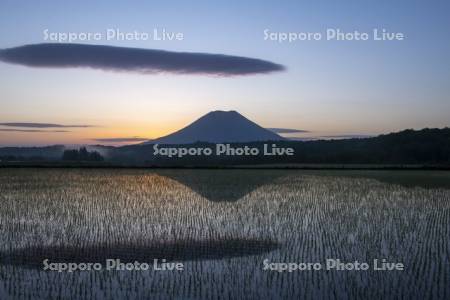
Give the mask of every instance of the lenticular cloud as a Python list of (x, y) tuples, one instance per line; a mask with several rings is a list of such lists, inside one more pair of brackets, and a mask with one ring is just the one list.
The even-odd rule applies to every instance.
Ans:
[(198, 74), (222, 76), (228, 76), (261, 74), (285, 70), (284, 66), (260, 59), (220, 54), (177, 52), (149, 49), (132, 48), (98, 45), (70, 44), (57, 43), (59, 44), (33, 44), (0, 50), (0, 61), (33, 67), (50, 68), (89, 68), (121, 72), (131, 72), (144, 74), (165, 73), (190, 74)]

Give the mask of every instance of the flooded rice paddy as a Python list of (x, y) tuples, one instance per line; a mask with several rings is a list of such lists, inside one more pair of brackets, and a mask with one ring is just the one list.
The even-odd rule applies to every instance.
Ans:
[[(0, 299), (333, 299), (337, 298), (398, 299), (450, 299), (450, 173), (425, 171), (313, 171), (279, 170), (167, 170), (111, 169), (0, 169)], [(42, 270), (45, 259), (57, 263), (93, 263), (104, 264), (107, 259), (119, 259), (123, 263), (144, 262), (153, 263), (154, 259), (183, 263), (183, 271), (157, 270), (100, 270), (65, 272)], [(372, 266), (374, 258), (404, 264), (404, 271), (348, 270), (297, 270), (290, 272), (264, 269), (264, 261), (272, 263), (319, 263), (325, 266), (326, 259), (339, 259), (343, 262), (366, 262)]]

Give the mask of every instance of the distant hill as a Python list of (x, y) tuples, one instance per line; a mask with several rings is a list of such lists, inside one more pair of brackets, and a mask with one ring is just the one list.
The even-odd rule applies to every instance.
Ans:
[(188, 144), (198, 142), (216, 143), (233, 142), (240, 143), (245, 142), (268, 141), (277, 141), (286, 140), (285, 138), (271, 131), (266, 129), (251, 121), (235, 111), (212, 111), (185, 127), (171, 134), (146, 142), (153, 144)]
[(378, 164), (450, 164), (450, 128), (436, 129), (425, 128), (421, 130), (415, 130), (409, 129), (394, 133), (391, 133), (369, 138), (359, 138), (336, 140), (325, 140), (301, 142), (295, 146), (296, 160), (300, 162), (311, 163), (350, 163), (357, 164), (361, 163)]
[(65, 147), (61, 145), (53, 145), (55, 146), (37, 147), (4, 147), (0, 148), (0, 159), (17, 160), (29, 159), (44, 160), (55, 160), (60, 159), (64, 151)]
[[(52, 145), (54, 146), (34, 147), (0, 147), (0, 160), (5, 161), (23, 161), (21, 160), (32, 161), (61, 160), (63, 156), (64, 151), (70, 149), (77, 149), (83, 146), (72, 145), (68, 146), (60, 145)], [(90, 151), (96, 151), (105, 156), (108, 156), (109, 152), (114, 150), (115, 148), (110, 146), (94, 145), (84, 146)]]
[[(116, 161), (126, 161), (136, 163), (163, 165), (192, 166), (205, 166), (210, 165), (217, 166), (239, 164), (277, 164), (281, 163), (294, 164), (373, 164), (378, 165), (391, 164), (404, 165), (408, 164), (423, 165), (441, 165), (450, 166), (450, 128), (432, 129), (415, 130), (410, 129), (399, 132), (367, 138), (358, 138), (335, 140), (299, 141), (284, 140), (275, 142), (278, 147), (292, 147), (295, 152), (295, 156), (257, 156), (253, 157), (235, 156), (203, 156), (176, 158), (153, 157), (152, 144), (140, 145), (133, 145), (117, 148), (114, 152)], [(264, 142), (252, 142), (248, 143), (230, 143), (232, 147), (241, 147), (245, 145), (259, 148), (261, 153)], [(200, 147), (213, 146), (208, 143), (195, 143), (197, 144), (174, 145), (171, 147)]]
[[(369, 138), (361, 138), (334, 140), (302, 141), (281, 140), (270, 142), (270, 144), (274, 143), (279, 147), (289, 147), (294, 149), (295, 156), (218, 156), (214, 155), (206, 156), (186, 156), (182, 158), (173, 158), (153, 156), (153, 143), (116, 147), (96, 146), (95, 150), (100, 152), (105, 158), (104, 164), (126, 166), (213, 166), (217, 167), (233, 165), (284, 164), (293, 165), (297, 164), (330, 165), (349, 165), (368, 164), (376, 166), (393, 165), (404, 166), (408, 165), (425, 166), (437, 166), (441, 168), (450, 168), (450, 128), (432, 129), (415, 130), (410, 129), (399, 132), (387, 134)], [(16, 148), (0, 148), (0, 160), (4, 162), (11, 161), (41, 161), (61, 160), (64, 146), (53, 146), (51, 147)], [(257, 147), (262, 154), (263, 145), (268, 142), (259, 141), (252, 142), (228, 143), (233, 147)], [(187, 144), (172, 145), (169, 147), (215, 147), (212, 143), (199, 142), (192, 144), (190, 140)]]

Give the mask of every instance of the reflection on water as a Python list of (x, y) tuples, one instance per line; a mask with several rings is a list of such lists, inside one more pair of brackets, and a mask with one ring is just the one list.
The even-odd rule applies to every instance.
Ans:
[(399, 185), (409, 188), (419, 187), (428, 189), (437, 188), (441, 188), (450, 189), (450, 172), (446, 171), (409, 171), (397, 170), (393, 171), (385, 170), (347, 170), (343, 171), (335, 170), (329, 170), (325, 171), (309, 171), (303, 173), (312, 175), (323, 176), (350, 177), (351, 178), (368, 178), (377, 180), (384, 183)]
[(257, 172), (250, 170), (184, 170), (158, 170), (156, 174), (170, 178), (188, 187), (196, 193), (213, 202), (232, 202), (237, 201), (246, 195), (260, 187), (267, 184), (272, 183), (281, 177), (286, 176), (286, 172), (279, 170), (260, 170)]
[(178, 261), (209, 260), (229, 258), (254, 255), (258, 255), (275, 250), (279, 247), (278, 243), (271, 241), (264, 241), (248, 239), (226, 239), (216, 241), (212, 240), (198, 241), (182, 241), (174, 243), (153, 243), (147, 246), (143, 245), (122, 244), (96, 245), (88, 247), (66, 246), (34, 246), (21, 249), (10, 250), (10, 252), (0, 253), (0, 257), (3, 264), (8, 264), (32, 267), (36, 267), (42, 269), (42, 264), (45, 259), (49, 259), (53, 262), (60, 263), (81, 263), (85, 262), (98, 263), (103, 263), (108, 259), (120, 259), (121, 262), (125, 263), (137, 261), (144, 262), (151, 262), (155, 259), (164, 259), (167, 261)]
[[(0, 299), (280, 299), (366, 298), (371, 299), (450, 298), (450, 243), (450, 190), (442, 187), (437, 179), (425, 172), (414, 175), (398, 173), (341, 173), (324, 171), (200, 170), (130, 170), (0, 169)], [(160, 256), (167, 259), (184, 262), (184, 272), (138, 272), (114, 271), (62, 273), (43, 271), (37, 267), (44, 259), (81, 262), (114, 258), (144, 261)], [(306, 271), (287, 273), (263, 271), (263, 261), (280, 262), (324, 262), (329, 258), (337, 258), (347, 262), (371, 262), (374, 258), (404, 263), (405, 271), (391, 272), (369, 271)], [(415, 183), (421, 176), (438, 185), (423, 188)], [(416, 176), (410, 185), (402, 184), (409, 176)], [(438, 178), (450, 176), (443, 172)]]

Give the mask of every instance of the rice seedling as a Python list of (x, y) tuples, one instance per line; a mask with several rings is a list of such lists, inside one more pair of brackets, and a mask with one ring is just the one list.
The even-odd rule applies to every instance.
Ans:
[[(445, 299), (450, 297), (450, 190), (445, 186), (428, 188), (402, 185), (374, 178), (341, 174), (328, 174), (324, 171), (313, 172), (273, 170), (176, 170), (38, 169), (0, 169), (0, 299), (175, 299), (297, 299), (338, 298), (428, 298)], [(109, 258), (118, 258), (125, 262), (148, 261), (155, 259), (183, 262), (184, 271), (124, 271), (112, 270), (64, 272), (43, 271), (42, 262), (45, 258), (57, 262), (101, 262)], [(404, 263), (404, 271), (341, 271), (333, 270), (281, 272), (264, 270), (263, 260), (273, 262), (324, 262), (331, 257), (346, 262), (372, 262), (375, 258)]]

